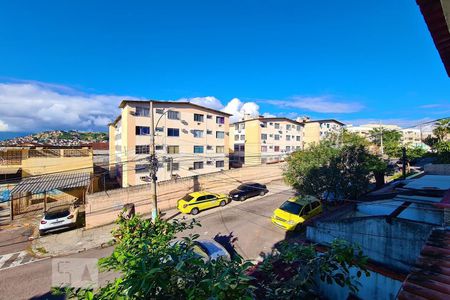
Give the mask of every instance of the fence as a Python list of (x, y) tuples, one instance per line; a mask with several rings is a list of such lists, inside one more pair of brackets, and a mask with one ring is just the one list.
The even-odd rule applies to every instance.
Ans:
[[(217, 193), (227, 193), (239, 185), (240, 183), (253, 181), (261, 183), (267, 183), (282, 179), (283, 163), (277, 164), (261, 165), (228, 170), (195, 176), (161, 182), (158, 183), (158, 208), (162, 210), (172, 209), (176, 207), (176, 201), (188, 193), (195, 191), (205, 190)], [(116, 219), (124, 204), (129, 203), (134, 203), (138, 213), (150, 213), (151, 209), (151, 200), (152, 196), (150, 185), (142, 185), (108, 191), (91, 194), (87, 196), (86, 203), (86, 227), (94, 227), (111, 223)]]

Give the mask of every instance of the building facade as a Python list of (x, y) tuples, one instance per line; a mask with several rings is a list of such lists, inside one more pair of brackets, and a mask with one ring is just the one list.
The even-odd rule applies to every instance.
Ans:
[(339, 135), (343, 132), (344, 123), (338, 121), (333, 119), (327, 119), (325, 120), (316, 120), (308, 121), (304, 122), (304, 147), (306, 148), (313, 144), (317, 144), (321, 141), (334, 135)]
[(375, 129), (391, 130), (395, 130), (401, 132), (401, 143), (405, 146), (419, 147), (423, 147), (424, 145), (421, 140), (421, 133), (419, 129), (411, 128), (403, 129), (397, 125), (381, 124), (366, 124), (358, 126), (347, 126), (346, 130), (350, 132), (355, 133), (365, 138), (371, 142), (371, 131)]
[(31, 146), (26, 146), (4, 147), (0, 148), (0, 179), (15, 179), (19, 180), (26, 177), (40, 175), (63, 172), (68, 172), (73, 171), (78, 172), (93, 173), (93, 155), (91, 147), (74, 147), (44, 146)]
[(294, 151), (303, 149), (303, 124), (293, 120), (285, 118), (268, 118), (260, 117), (258, 118), (243, 120), (230, 125), (230, 162), (231, 166), (236, 167), (248, 166), (281, 161), (290, 153)]
[(154, 126), (155, 144), (155, 153), (158, 160), (158, 168), (157, 175), (158, 181), (209, 173), (227, 169), (229, 165), (228, 156), (229, 114), (197, 105), (187, 102), (149, 101), (141, 101), (125, 100), (120, 103), (121, 114), (114, 122), (109, 125), (109, 146), (110, 174), (118, 179), (119, 183), (124, 187), (137, 185), (146, 183), (144, 177), (149, 176), (149, 163), (147, 159), (151, 153), (152, 141), (151, 134)]

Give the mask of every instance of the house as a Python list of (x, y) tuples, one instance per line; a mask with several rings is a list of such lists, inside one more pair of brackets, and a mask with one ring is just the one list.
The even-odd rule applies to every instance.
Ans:
[[(157, 177), (159, 181), (208, 173), (228, 169), (228, 150), (229, 120), (230, 114), (198, 105), (188, 102), (162, 101), (151, 100), (147, 101), (123, 100), (120, 104), (121, 114), (109, 126), (109, 150), (110, 176), (115, 177), (123, 187), (145, 184), (145, 177), (149, 175), (150, 166), (148, 159), (154, 146), (158, 164)], [(151, 135), (153, 133), (155, 137), (155, 142), (153, 146)]]
[(304, 124), (287, 118), (275, 117), (267, 118), (261, 116), (257, 118), (249, 118), (234, 123), (230, 125), (230, 164), (234, 167), (238, 167), (256, 165), (267, 163), (272, 163), (281, 161), (290, 153), (297, 150), (303, 149), (303, 130)]
[(334, 135), (341, 135), (342, 131), (345, 124), (341, 122), (334, 119), (325, 119), (323, 120), (309, 120), (304, 122), (304, 147), (307, 148), (311, 145), (320, 143), (323, 140), (331, 137)]
[[(348, 289), (324, 283), (320, 283), (320, 291), (332, 299), (346, 299), (350, 296), (354, 296), (364, 299), (396, 299), (400, 290), (410, 278), (409, 273), (417, 273), (417, 263), (421, 256), (431, 255), (430, 251), (439, 251), (449, 253), (442, 244), (433, 244), (437, 248), (444, 248), (444, 250), (430, 249), (430, 241), (443, 230), (448, 227), (448, 210), (450, 206), (446, 194), (450, 187), (450, 176), (442, 175), (422, 174), (416, 178), (408, 179), (397, 184), (390, 193), (381, 199), (370, 201), (356, 201), (343, 210), (339, 210), (317, 221), (312, 225), (307, 227), (307, 239), (314, 243), (327, 246), (336, 238), (341, 239), (360, 246), (365, 255), (369, 257), (369, 269), (371, 273), (370, 277), (362, 277), (360, 281), (363, 287), (356, 295), (352, 295)], [(407, 293), (415, 294), (418, 299), (428, 299), (413, 290), (410, 283), (407, 289)], [(435, 273), (439, 273), (439, 269), (435, 269)], [(404, 297), (401, 299), (413, 299)]]

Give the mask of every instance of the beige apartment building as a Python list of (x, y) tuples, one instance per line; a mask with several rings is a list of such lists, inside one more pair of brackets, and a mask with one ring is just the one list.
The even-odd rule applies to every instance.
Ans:
[(342, 133), (343, 128), (345, 124), (334, 119), (327, 119), (323, 120), (312, 120), (304, 122), (304, 146), (305, 148), (309, 147), (313, 143), (317, 144), (321, 141), (329, 137), (334, 134), (338, 135)]
[[(120, 103), (121, 114), (109, 126), (110, 172), (111, 176), (116, 177), (123, 187), (145, 184), (144, 177), (149, 176), (149, 163), (147, 159), (152, 151), (151, 133), (154, 125), (155, 143), (155, 152), (159, 162), (157, 175), (158, 181), (168, 180), (172, 178), (184, 177), (220, 171), (229, 168), (228, 153), (229, 118), (230, 114), (226, 113), (187, 102), (159, 101), (145, 101), (125, 100)], [(154, 119), (152, 124), (152, 114)]]
[(303, 149), (303, 124), (299, 122), (286, 118), (268, 118), (260, 117), (258, 118), (243, 120), (230, 125), (230, 162), (233, 167), (238, 167), (268, 163), (272, 163), (284, 160), (287, 155), (297, 150)]
[(403, 129), (397, 125), (383, 124), (365, 124), (358, 126), (347, 126), (346, 129), (350, 132), (356, 133), (370, 141), (371, 139), (371, 131), (375, 129), (391, 130), (395, 130), (401, 132), (401, 140), (402, 144), (406, 146), (419, 147), (426, 147), (421, 140), (421, 134), (420, 129), (412, 128), (407, 128)]

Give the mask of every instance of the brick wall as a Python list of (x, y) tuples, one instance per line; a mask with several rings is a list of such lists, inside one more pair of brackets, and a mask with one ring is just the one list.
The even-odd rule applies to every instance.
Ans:
[[(236, 187), (242, 182), (248, 182), (253, 181), (265, 184), (282, 178), (282, 174), (284, 163), (277, 164), (261, 165), (223, 171), (174, 180), (159, 182), (157, 191), (158, 195), (158, 208), (162, 210), (167, 210), (176, 207), (176, 201), (186, 194), (195, 191), (205, 190), (218, 193), (227, 193)], [(151, 200), (152, 194), (149, 184), (95, 193), (87, 196), (86, 203), (86, 227), (89, 228), (111, 223), (116, 219), (122, 208), (125, 203), (134, 203), (138, 213), (150, 213), (151, 209)]]

